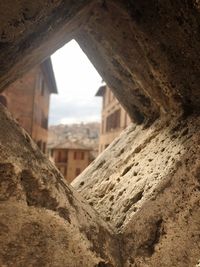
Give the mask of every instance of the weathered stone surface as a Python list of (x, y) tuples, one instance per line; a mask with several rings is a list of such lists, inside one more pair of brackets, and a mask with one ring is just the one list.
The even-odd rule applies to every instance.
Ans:
[(106, 1), (101, 0), (69, 1), (65, 0), (55, 1), (29, 2), (22, 0), (8, 1), (2, 0), (0, 6), (0, 90), (35, 65), (40, 62), (65, 43), (73, 38), (77, 39), (96, 67), (135, 122), (151, 124), (159, 115), (174, 114), (187, 114), (199, 110), (200, 103), (199, 92), (199, 86), (200, 80), (199, 75), (200, 67), (199, 63), (200, 57), (199, 49), (200, 43), (199, 33), (200, 21), (200, 8), (197, 0), (180, 1), (143, 1), (139, 0), (133, 1), (112, 0)]
[(42, 1), (8, 0), (0, 2), (0, 89), (5, 88), (10, 83), (29, 70), (35, 65), (40, 63), (49, 56), (56, 50), (73, 38), (74, 31), (78, 28), (87, 16), (87, 11), (85, 7), (89, 7), (91, 0), (78, 1), (58, 0), (54, 0), (50, 1), (46, 0)]
[(110, 221), (122, 239), (121, 244), (124, 266), (150, 266), (154, 267), (161, 266), (194, 266), (200, 258), (199, 250), (200, 242), (200, 172), (200, 118), (194, 116), (185, 120), (181, 118), (168, 121), (158, 121), (146, 129), (141, 126), (132, 125), (114, 141), (99, 158), (74, 181), (73, 185), (101, 215), (105, 220)]
[[(0, 266), (89, 266), (120, 266), (121, 259), (124, 267), (166, 266), (191, 267), (198, 265), (200, 241), (200, 192), (199, 152), (200, 148), (199, 132), (200, 122), (199, 116), (200, 106), (199, 88), (200, 82), (200, 34), (200, 5), (198, 0), (176, 1), (107, 0), (70, 1), (64, 0), (46, 1), (3, 0), (0, 4), (0, 90), (33, 66), (39, 63), (67, 41), (75, 37), (136, 124), (144, 124), (150, 128), (133, 125), (127, 129), (73, 184), (89, 202), (92, 208), (70, 187), (66, 185), (57, 171), (37, 149), (30, 139), (0, 107), (0, 179), (1, 185)], [(100, 217), (93, 209), (99, 212)], [(109, 224), (113, 225), (114, 231)]]
[(114, 92), (122, 104), (124, 105), (131, 116), (136, 122), (140, 122), (144, 119), (148, 118), (152, 120), (156, 118), (158, 114), (190, 112), (194, 109), (199, 109), (199, 62), (200, 54), (196, 49), (200, 46), (199, 29), (200, 22), (199, 5), (196, 1), (153, 1), (114, 1), (105, 1), (103, 6), (97, 2), (86, 24), (82, 25), (78, 39), (84, 50), (88, 55)]
[[(200, 163), (199, 159), (200, 147), (200, 118), (195, 116), (184, 119), (174, 119), (169, 122), (157, 121), (148, 129), (141, 126), (131, 125), (73, 184), (94, 208), (89, 206), (72, 188), (67, 185), (58, 172), (40, 152), (25, 132), (5, 113), (4, 109), (0, 106), (0, 123), (5, 126), (0, 128), (0, 191), (0, 265), (5, 266), (131, 266), (164, 266), (193, 267), (199, 261), (200, 231)], [(114, 226), (114, 230), (104, 222), (104, 220)], [(103, 219), (92, 209), (97, 210)]]
[[(0, 131), (0, 266), (38, 266), (69, 267), (86, 266), (90, 267), (101, 266), (120, 266), (117, 240), (113, 235), (113, 231), (110, 226), (103, 221), (99, 216), (64, 180), (61, 175), (39, 150), (30, 138), (27, 133), (20, 128), (10, 117), (0, 105), (0, 122), (1, 126)], [(101, 263), (105, 265), (97, 265)]]

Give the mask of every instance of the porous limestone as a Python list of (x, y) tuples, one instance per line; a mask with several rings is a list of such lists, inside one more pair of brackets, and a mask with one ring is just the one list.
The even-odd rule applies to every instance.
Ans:
[(60, 173), (45, 156), (40, 151), (37, 146), (31, 139), (27, 133), (15, 122), (1, 105), (0, 108), (0, 123), (4, 126), (0, 128), (0, 235), (0, 266), (12, 267), (31, 266), (73, 267), (84, 266), (88, 267), (103, 266), (120, 266), (120, 255), (118, 249), (118, 243), (111, 226), (103, 221), (94, 209), (89, 206), (82, 197), (79, 196), (72, 187), (68, 185)]
[(180, 267), (195, 266), (200, 257), (199, 251), (200, 241), (200, 168), (200, 117), (193, 116), (186, 119), (180, 118), (169, 121), (157, 121), (149, 128), (132, 124), (95, 160), (72, 184), (102, 216), (107, 221), (113, 225), (117, 234), (121, 237), (121, 249), (124, 266), (152, 267), (163, 266), (173, 266)]

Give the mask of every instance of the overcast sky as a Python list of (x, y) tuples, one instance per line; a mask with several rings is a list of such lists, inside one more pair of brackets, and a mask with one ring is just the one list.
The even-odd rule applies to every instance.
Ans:
[(95, 97), (95, 94), (101, 84), (102, 79), (91, 63), (87, 57), (83, 52), (74, 39), (63, 47), (54, 53), (51, 58), (52, 59), (53, 67), (58, 89), (58, 95), (51, 95), (49, 121), (49, 125), (54, 125), (62, 123), (65, 124), (72, 123), (87, 122), (100, 121), (100, 116), (102, 100), (100, 97)]

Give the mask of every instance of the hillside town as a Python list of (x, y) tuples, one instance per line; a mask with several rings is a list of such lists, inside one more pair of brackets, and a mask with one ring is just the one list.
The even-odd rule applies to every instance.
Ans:
[(98, 153), (100, 124), (99, 122), (93, 122), (91, 123), (82, 123), (68, 124), (50, 125), (48, 129), (48, 149), (66, 141), (67, 140), (71, 142), (76, 142), (80, 143), (85, 146), (88, 147), (92, 148), (93, 152), (95, 153), (95, 157), (96, 157)]

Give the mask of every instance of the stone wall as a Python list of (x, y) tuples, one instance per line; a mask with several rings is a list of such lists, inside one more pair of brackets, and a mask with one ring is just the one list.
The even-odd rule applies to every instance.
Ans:
[(0, 209), (0, 266), (16, 267), (21, 266), (68, 266), (72, 267), (83, 266), (120, 266), (120, 256), (119, 256), (117, 239), (113, 234), (114, 232), (111, 226), (103, 221), (94, 209), (90, 208), (86, 201), (75, 192), (66, 182), (58, 171), (46, 157), (42, 154), (26, 132), (20, 128), (1, 105), (0, 108), (0, 123), (2, 126), (0, 132), (0, 198), (1, 202)]
[(199, 2), (194, 0), (180, 1), (139, 1), (105, 0), (91, 1), (78, 1), (74, 2), (63, 0), (49, 2), (31, 3), (21, 0), (16, 0), (11, 3), (7, 1), (1, 1), (0, 40), (0, 60), (1, 64), (0, 79), (0, 86), (1, 90), (11, 82), (35, 65), (43, 60), (58, 48), (74, 37), (78, 41), (106, 82), (113, 90), (116, 96), (128, 112), (132, 119), (139, 123), (151, 123), (161, 115), (165, 117), (167, 113), (176, 114), (187, 114), (199, 109), (199, 47), (200, 43), (199, 34), (200, 14)]
[(185, 120), (181, 118), (170, 121), (158, 121), (146, 129), (142, 126), (132, 125), (117, 139), (110, 145), (104, 153), (97, 158), (95, 162), (78, 177), (72, 184), (101, 215), (104, 219), (115, 227), (115, 233), (121, 237), (121, 250), (123, 257), (124, 266), (174, 266), (179, 267), (195, 266), (200, 257), (199, 253), (200, 239), (199, 235), (200, 229), (200, 171), (200, 163), (199, 159), (200, 149), (200, 118), (195, 116)]
[(66, 184), (60, 174), (38, 150), (25, 132), (21, 130), (2, 107), (0, 107), (0, 152), (1, 211), (0, 266), (71, 266), (96, 266), (155, 267), (164, 266), (193, 267), (199, 263), (200, 232), (199, 189), (200, 172), (199, 151), (200, 147), (199, 132), (200, 95), (199, 97), (200, 45), (200, 8), (199, 1), (194, 0), (160, 1), (123, 0), (73, 1), (61, 0), (29, 2), (22, 0), (0, 1), (0, 90), (47, 57), (71, 38), (76, 38), (108, 85), (112, 88), (115, 95), (127, 111), (134, 122), (73, 184), (80, 194)]

